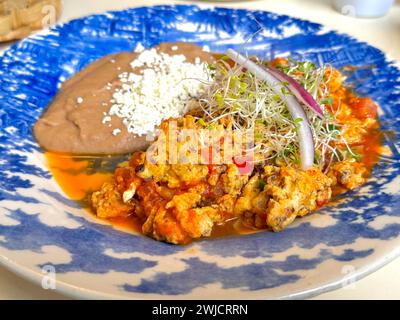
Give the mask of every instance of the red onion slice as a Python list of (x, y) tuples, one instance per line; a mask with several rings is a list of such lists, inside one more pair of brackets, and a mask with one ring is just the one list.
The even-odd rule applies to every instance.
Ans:
[(294, 96), (301, 102), (307, 106), (317, 114), (322, 117), (324, 116), (323, 112), (320, 106), (311, 95), (311, 94), (304, 89), (295, 79), (277, 69), (270, 67), (265, 67), (267, 71), (271, 73), (273, 76), (281, 81), (284, 81), (288, 83), (287, 87)]
[(300, 150), (301, 168), (305, 170), (313, 166), (314, 160), (314, 145), (311, 128), (304, 110), (296, 98), (292, 95), (284, 94), (286, 88), (281, 81), (258, 65), (234, 50), (228, 48), (226, 55), (234, 61), (248, 70), (253, 73), (255, 77), (268, 83), (276, 94), (284, 101), (293, 120), (302, 119), (299, 123), (298, 132)]

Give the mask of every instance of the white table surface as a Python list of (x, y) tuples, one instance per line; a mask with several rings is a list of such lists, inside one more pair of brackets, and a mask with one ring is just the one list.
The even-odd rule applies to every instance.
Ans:
[[(386, 17), (375, 19), (357, 19), (340, 15), (330, 7), (330, 0), (259, 0), (255, 1), (227, 2), (221, 0), (217, 5), (229, 7), (259, 9), (295, 16), (324, 24), (340, 31), (348, 33), (381, 49), (400, 62), (400, 0), (398, 0)], [(397, 259), (374, 273), (357, 282), (350, 287), (343, 288), (320, 295), (312, 299), (400, 299), (400, 258)], [(74, 18), (107, 10), (123, 9), (129, 7), (157, 4), (176, 3), (185, 3), (185, 1), (123, 0), (64, 0), (64, 8), (60, 21), (67, 21)], [(67, 299), (62, 294), (49, 290), (45, 290), (16, 276), (12, 272), (0, 267), (0, 299)], [(217, 4), (217, 2), (198, 1), (193, 3)], [(0, 50), (5, 49), (8, 45), (1, 45)]]

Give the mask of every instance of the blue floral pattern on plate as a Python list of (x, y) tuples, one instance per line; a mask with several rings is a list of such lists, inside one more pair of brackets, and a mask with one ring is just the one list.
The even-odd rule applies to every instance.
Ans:
[[(197, 298), (283, 298), (306, 297), (345, 284), (370, 272), (398, 255), (400, 243), (400, 191), (398, 139), (400, 124), (400, 70), (380, 50), (314, 23), (268, 12), (181, 5), (138, 8), (86, 17), (63, 24), (25, 39), (8, 49), (0, 59), (0, 261), (14, 271), (39, 283), (43, 277), (42, 266), (51, 265), (55, 268), (58, 288), (67, 294), (89, 298), (157, 298), (174, 297)], [(381, 105), (380, 116), (383, 129), (388, 132), (385, 143), (394, 155), (383, 157), (374, 169), (372, 177), (366, 185), (341, 197), (334, 206), (329, 206), (312, 215), (298, 220), (282, 233), (265, 232), (237, 237), (229, 237), (199, 241), (187, 246), (174, 246), (117, 230), (85, 213), (76, 203), (67, 199), (47, 169), (42, 152), (32, 136), (32, 125), (57, 92), (62, 82), (94, 60), (111, 53), (133, 49), (139, 42), (147, 48), (163, 41), (186, 41), (208, 46), (212, 51), (223, 52), (229, 47), (257, 55), (264, 59), (290, 55), (297, 59), (309, 59), (318, 64), (328, 62), (339, 68), (349, 65), (360, 66), (348, 75), (347, 83), (360, 95), (369, 95)]]

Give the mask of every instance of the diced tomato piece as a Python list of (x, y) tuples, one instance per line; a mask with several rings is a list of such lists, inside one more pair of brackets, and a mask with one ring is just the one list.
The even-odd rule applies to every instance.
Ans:
[(277, 58), (276, 58), (270, 61), (270, 66), (275, 67), (279, 65), (284, 66), (290, 65), (289, 64), (289, 60), (286, 58), (279, 57)]
[(246, 167), (247, 163), (247, 162), (246, 158), (235, 159), (234, 157), (233, 161), (235, 165), (239, 168), (243, 168)]
[(204, 158), (203, 157), (203, 162), (204, 160), (206, 165), (207, 164), (209, 174), (211, 174), (215, 167), (215, 164), (213, 164), (213, 150), (212, 146), (209, 146), (208, 149), (206, 149), (205, 153), (202, 153)]
[(253, 157), (245, 156), (241, 157), (237, 157), (233, 158), (233, 162), (239, 170), (240, 174), (244, 175), (251, 174), (252, 170), (253, 172), (254, 166)]

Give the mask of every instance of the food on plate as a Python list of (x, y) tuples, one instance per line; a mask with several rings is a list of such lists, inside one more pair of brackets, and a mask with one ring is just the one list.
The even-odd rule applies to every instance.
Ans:
[[(108, 56), (103, 62), (96, 62), (67, 82), (53, 104), (38, 123), (45, 134), (45, 126), (51, 126), (51, 108), (63, 99), (56, 112), (65, 113), (67, 97), (81, 95), (93, 105), (108, 103), (100, 113), (91, 118), (84, 112), (78, 116), (78, 122), (68, 119), (75, 133), (73, 147), (62, 150), (78, 154), (103, 153), (94, 162), (107, 158), (106, 154), (129, 153), (128, 157), (113, 162), (116, 167), (112, 176), (109, 171), (100, 179), (99, 172), (83, 174), (81, 178), (94, 183), (79, 195), (98, 217), (114, 222), (129, 221), (144, 234), (157, 240), (177, 244), (185, 244), (195, 239), (221, 234), (231, 234), (261, 230), (282, 231), (298, 217), (305, 216), (330, 202), (333, 196), (358, 187), (365, 183), (379, 155), (381, 138), (377, 116), (377, 105), (369, 98), (357, 96), (344, 85), (345, 76), (338, 70), (329, 65), (317, 66), (310, 61), (296, 61), (290, 58), (277, 58), (271, 61), (262, 61), (252, 57), (246, 57), (233, 50), (228, 50), (225, 55), (212, 54), (193, 45), (179, 44), (162, 44), (156, 49), (140, 49), (138, 53), (125, 54), (123, 77), (113, 70), (113, 89), (96, 98), (88, 98), (96, 90), (78, 89), (85, 84), (98, 81), (100, 88), (107, 83), (96, 78), (105, 76), (101, 67), (96, 71), (95, 65), (103, 63), (111, 69)], [(77, 165), (81, 173), (92, 167), (91, 161), (80, 162), (70, 155), (68, 169)], [(87, 130), (87, 122), (94, 122), (86, 143), (80, 135)], [(55, 178), (61, 181), (66, 175), (59, 170)], [(70, 180), (69, 186), (80, 185), (79, 180)], [(58, 127), (52, 132), (62, 134), (63, 127)], [(98, 147), (91, 146), (91, 139), (97, 139)], [(74, 112), (83, 106), (71, 105)], [(53, 161), (53, 169), (61, 165)], [(103, 121), (110, 116), (114, 122)], [(138, 147), (140, 139), (147, 141)], [(88, 103), (82, 110), (90, 110)]]

